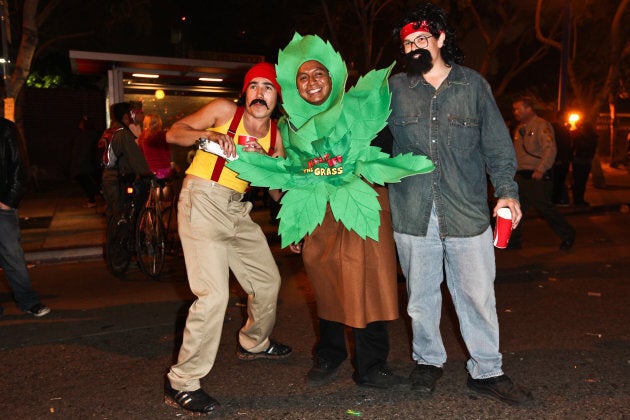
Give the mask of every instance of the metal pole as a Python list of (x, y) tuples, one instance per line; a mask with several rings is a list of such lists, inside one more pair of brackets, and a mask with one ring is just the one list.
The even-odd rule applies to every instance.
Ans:
[(562, 41), (561, 60), (558, 95), (558, 111), (564, 111), (566, 106), (566, 96), (567, 88), (568, 70), (570, 35), (570, 27), (571, 9), (570, 0), (565, 0), (563, 16), (563, 30)]

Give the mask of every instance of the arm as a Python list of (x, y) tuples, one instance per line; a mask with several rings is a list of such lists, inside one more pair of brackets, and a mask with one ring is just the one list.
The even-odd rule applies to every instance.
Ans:
[(166, 139), (168, 143), (186, 147), (194, 145), (200, 137), (205, 137), (219, 144), (225, 153), (232, 156), (236, 154), (234, 142), (229, 136), (209, 130), (208, 128), (216, 127), (224, 124), (232, 118), (236, 109), (236, 104), (226, 99), (220, 98), (214, 100), (194, 113), (185, 117), (173, 124), (166, 134)]
[(518, 202), (519, 198), (518, 187), (514, 179), (517, 166), (515, 151), (507, 128), (490, 90), (489, 85), (485, 84), (483, 100), (480, 111), (480, 122), (481, 150), (488, 175), (494, 188), (494, 196), (499, 199), (513, 199)]
[[(285, 158), (285, 150), (283, 144), (282, 137), (279, 129), (277, 128), (275, 147), (274, 153), (271, 156), (275, 158), (280, 157)], [(282, 191), (278, 189), (270, 189), (269, 192), (270, 197), (275, 201), (278, 202), (280, 201), (283, 195)]]
[(532, 179), (541, 180), (543, 177), (545, 172), (553, 167), (557, 152), (557, 148), (553, 129), (550, 123), (546, 121), (541, 122), (539, 131), (537, 134), (537, 140), (542, 151), (540, 162), (537, 166), (532, 175)]

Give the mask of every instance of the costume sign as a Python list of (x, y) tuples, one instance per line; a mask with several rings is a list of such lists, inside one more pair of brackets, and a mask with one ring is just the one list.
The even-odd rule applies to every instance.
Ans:
[[(408, 154), (391, 157), (370, 143), (385, 126), (390, 110), (390, 94), (387, 80), (392, 67), (371, 71), (357, 82), (348, 92), (344, 92), (347, 75), (345, 63), (329, 43), (316, 36), (295, 34), (291, 42), (278, 54), (277, 79), (282, 89), (283, 105), (290, 119), (282, 119), (279, 123), (287, 158), (275, 158), (253, 153), (239, 153), (239, 158), (227, 166), (253, 185), (286, 191), (281, 201), (279, 232), (283, 247), (298, 242), (306, 235), (311, 233), (322, 222), (328, 204), (335, 218), (363, 238), (378, 240), (379, 216), (380, 207), (376, 193), (367, 182), (381, 184), (399, 182), (403, 177), (433, 171), (433, 163), (425, 157)], [(302, 64), (310, 60), (317, 60), (328, 69), (332, 82), (331, 95), (320, 105), (310, 104), (300, 97), (296, 84), (297, 71)]]

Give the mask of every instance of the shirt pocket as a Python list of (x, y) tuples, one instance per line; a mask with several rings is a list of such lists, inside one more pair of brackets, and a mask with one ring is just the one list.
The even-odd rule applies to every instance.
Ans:
[(418, 134), (420, 130), (420, 118), (417, 114), (413, 116), (403, 116), (392, 118), (390, 119), (389, 126), (391, 132), (394, 138), (394, 151), (397, 152), (410, 152), (408, 151), (418, 152), (419, 143), (418, 138)]
[(457, 116), (449, 115), (448, 120), (448, 143), (450, 147), (463, 150), (469, 150), (475, 147), (479, 138), (479, 123), (478, 119), (461, 117)]

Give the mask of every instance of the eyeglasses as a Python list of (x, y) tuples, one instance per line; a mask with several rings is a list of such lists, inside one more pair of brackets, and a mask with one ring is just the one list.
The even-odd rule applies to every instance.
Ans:
[(405, 40), (402, 44), (404, 49), (406, 49), (411, 48), (414, 44), (417, 48), (422, 49), (427, 48), (428, 44), (428, 40), (434, 36), (430, 35), (420, 35), (411, 41)]

